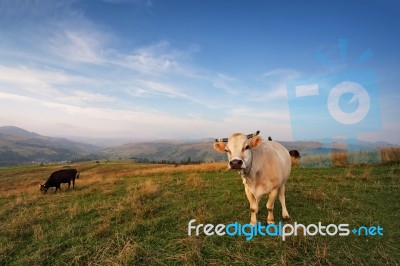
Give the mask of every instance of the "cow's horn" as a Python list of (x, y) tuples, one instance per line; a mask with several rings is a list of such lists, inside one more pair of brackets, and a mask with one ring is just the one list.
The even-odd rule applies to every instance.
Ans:
[(228, 138), (221, 138), (219, 139), (215, 139), (215, 142), (228, 142)]
[(259, 130), (254, 133), (250, 134), (247, 135), (248, 140), (249, 139), (255, 136), (259, 135), (260, 131)]

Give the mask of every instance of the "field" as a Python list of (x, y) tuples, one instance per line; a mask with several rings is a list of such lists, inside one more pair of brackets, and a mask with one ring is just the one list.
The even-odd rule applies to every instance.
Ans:
[[(240, 177), (237, 173), (227, 171), (225, 163), (179, 166), (120, 163), (86, 163), (74, 165), (81, 173), (74, 189), (67, 189), (64, 183), (62, 192), (54, 193), (54, 187), (46, 194), (40, 194), (38, 185), (43, 183), (52, 171), (59, 169), (61, 165), (5, 167), (0, 168), (0, 265), (148, 265), (193, 264), (208, 265), (233, 264), (256, 265), (391, 265), (400, 264), (400, 203), (399, 199), (400, 179), (400, 163), (387, 163), (376, 165), (349, 165), (330, 168), (294, 168), (287, 184), (286, 195), (288, 209), (292, 219), (286, 223), (319, 224), (332, 224), (348, 223), (351, 229), (355, 226), (382, 226), (384, 236), (357, 236), (351, 233), (347, 236), (290, 236), (283, 242), (281, 237), (257, 236), (247, 242), (244, 236), (188, 236), (188, 222), (195, 218), (197, 223), (227, 224), (237, 221), (243, 224), (249, 222), (249, 208)], [(260, 204), (261, 211), (258, 217), (265, 225), (267, 213), (265, 197)], [(275, 205), (275, 221), (281, 221), (280, 205), (278, 200)]]

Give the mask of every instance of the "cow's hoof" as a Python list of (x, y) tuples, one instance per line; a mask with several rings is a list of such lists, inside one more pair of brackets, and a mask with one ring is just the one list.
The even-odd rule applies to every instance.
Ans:
[(273, 221), (267, 221), (267, 223), (268, 225), (273, 224), (275, 224), (275, 222)]
[(288, 216), (284, 217), (283, 216), (283, 221), (288, 221), (292, 219)]

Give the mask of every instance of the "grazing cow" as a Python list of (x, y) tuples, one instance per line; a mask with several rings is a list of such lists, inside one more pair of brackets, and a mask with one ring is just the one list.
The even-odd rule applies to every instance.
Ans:
[(290, 156), (294, 158), (295, 159), (300, 158), (301, 157), (299, 152), (296, 150), (290, 150), (289, 152)]
[(289, 219), (289, 215), (286, 208), (285, 197), (285, 184), (291, 172), (291, 160), (287, 149), (277, 142), (273, 141), (263, 141), (259, 135), (259, 130), (256, 133), (247, 135), (240, 133), (233, 134), (230, 138), (216, 139), (213, 148), (219, 152), (226, 152), (228, 157), (228, 169), (238, 171), (242, 178), (246, 195), (249, 201), (250, 205), (251, 218), (250, 223), (253, 225), (257, 223), (257, 215), (259, 208), (259, 202), (262, 195), (269, 194), (267, 204), (268, 214), (267, 223), (274, 223), (273, 209), (275, 200), (278, 194), (282, 207), (282, 215), (284, 219)]
[(61, 189), (60, 185), (62, 184), (60, 183), (68, 183), (68, 188), (70, 188), (71, 180), (74, 188), (75, 178), (79, 179), (79, 174), (77, 170), (75, 169), (61, 169), (63, 170), (59, 170), (52, 173), (44, 185), (40, 185), (40, 190), (45, 193), (46, 193), (49, 188), (52, 187), (56, 187), (55, 193), (56, 191), (57, 193), (57, 189)]
[(272, 137), (270, 135), (268, 138), (269, 141), (272, 141)]

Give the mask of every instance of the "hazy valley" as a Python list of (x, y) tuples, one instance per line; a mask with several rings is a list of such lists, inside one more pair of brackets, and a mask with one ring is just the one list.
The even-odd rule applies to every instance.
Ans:
[[(178, 163), (185, 162), (206, 162), (221, 161), (226, 159), (225, 154), (217, 153), (213, 148), (214, 139), (209, 138), (201, 140), (157, 140), (145, 141), (113, 139), (97, 139), (81, 138), (77, 141), (64, 138), (58, 138), (43, 136), (17, 127), (9, 126), (0, 127), (0, 166), (27, 164), (53, 163), (71, 161), (82, 161), (108, 159), (130, 159), (142, 162), (174, 162)], [(346, 145), (335, 142), (331, 148), (316, 141), (309, 141), (293, 142), (283, 141), (281, 142), (288, 150), (295, 149), (302, 155), (324, 154), (330, 152), (341, 152), (346, 151)], [(389, 146), (389, 143), (370, 143), (365, 142), (357, 144), (354, 149), (365, 149), (369, 147), (380, 147)]]

